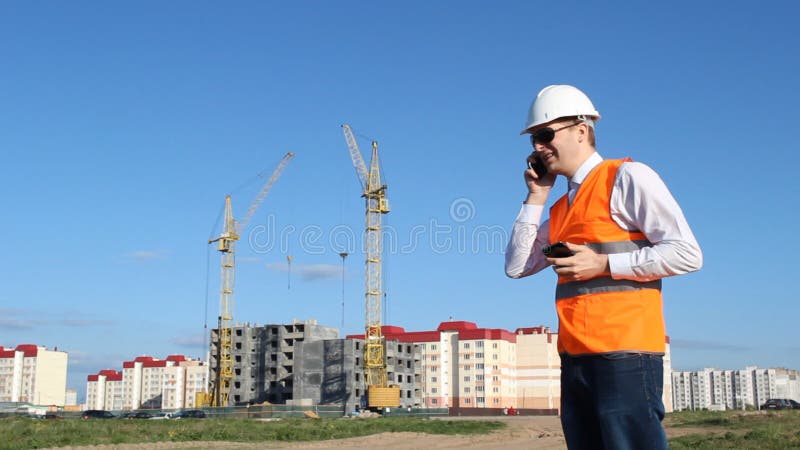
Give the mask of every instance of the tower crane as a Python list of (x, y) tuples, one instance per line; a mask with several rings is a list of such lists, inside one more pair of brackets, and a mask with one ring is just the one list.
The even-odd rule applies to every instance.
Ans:
[(365, 339), (363, 367), (367, 390), (368, 408), (400, 407), (400, 387), (388, 384), (385, 356), (385, 341), (381, 328), (381, 258), (382, 248), (381, 215), (390, 212), (386, 195), (387, 186), (381, 183), (381, 176), (377, 142), (373, 141), (370, 165), (368, 171), (350, 126), (346, 124), (342, 127), (352, 161), (362, 188), (362, 196), (366, 201), (366, 223), (365, 236), (366, 244)]
[(241, 221), (235, 221), (232, 214), (231, 195), (226, 195), (223, 230), (219, 237), (210, 240), (209, 244), (217, 242), (217, 249), (221, 254), (220, 314), (218, 320), (217, 371), (213, 380), (209, 380), (209, 392), (204, 395), (198, 394), (198, 404), (208, 406), (221, 407), (228, 406), (229, 396), (233, 377), (232, 338), (234, 295), (235, 267), (235, 244), (247, 227), (257, 211), (269, 193), (273, 185), (294, 156), (294, 152), (288, 152), (282, 159), (267, 181), (263, 185)]

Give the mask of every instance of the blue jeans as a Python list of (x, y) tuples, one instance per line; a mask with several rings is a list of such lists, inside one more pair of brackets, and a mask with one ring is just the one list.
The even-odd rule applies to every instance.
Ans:
[(631, 449), (654, 450), (667, 449), (666, 437), (661, 422), (665, 414), (664, 406), (661, 398), (663, 390), (663, 359), (661, 355), (630, 353), (613, 353), (615, 354), (572, 356), (561, 353), (561, 421), (568, 448), (572, 450), (588, 449), (597, 450), (626, 450)]

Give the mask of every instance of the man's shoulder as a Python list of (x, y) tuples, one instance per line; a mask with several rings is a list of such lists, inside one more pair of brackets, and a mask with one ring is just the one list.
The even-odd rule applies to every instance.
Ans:
[(626, 176), (635, 178), (644, 177), (650, 177), (652, 176), (659, 177), (656, 171), (646, 164), (642, 162), (636, 161), (626, 158), (622, 162), (618, 170), (618, 176)]

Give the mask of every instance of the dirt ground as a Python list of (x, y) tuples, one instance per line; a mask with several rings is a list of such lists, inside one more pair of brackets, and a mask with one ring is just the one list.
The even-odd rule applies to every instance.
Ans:
[[(401, 433), (384, 433), (361, 437), (323, 441), (296, 443), (277, 442), (259, 443), (215, 442), (169, 442), (142, 444), (105, 445), (82, 447), (60, 447), (59, 449), (129, 450), (216, 449), (234, 450), (255, 449), (334, 449), (341, 450), (386, 449), (412, 450), (443, 449), (508, 450), (536, 449), (559, 450), (566, 448), (559, 418), (551, 416), (519, 416), (517, 417), (493, 417), (445, 418), (437, 420), (489, 420), (505, 422), (508, 426), (504, 429), (483, 435), (460, 435), (452, 436), (405, 432)], [(698, 429), (681, 428), (676, 430), (667, 428), (667, 433), (669, 437), (693, 433), (715, 431), (708, 428)]]

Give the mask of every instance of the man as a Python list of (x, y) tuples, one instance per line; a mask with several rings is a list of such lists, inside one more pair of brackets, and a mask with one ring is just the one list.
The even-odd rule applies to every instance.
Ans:
[[(530, 134), (534, 150), (524, 175), (528, 193), (515, 222), (506, 253), (505, 271), (510, 278), (530, 276), (551, 265), (558, 276), (556, 307), (559, 319), (558, 349), (561, 356), (561, 421), (569, 449), (667, 449), (666, 439), (661, 422), (665, 414), (662, 400), (665, 335), (660, 288), (660, 278), (696, 271), (702, 266), (702, 253), (679, 206), (657, 174), (649, 166), (629, 160), (604, 160), (595, 149), (595, 124), (601, 117), (588, 96), (573, 86), (555, 85), (544, 88), (533, 101), (523, 133)], [(549, 219), (539, 225), (545, 202), (558, 174), (567, 177), (569, 189), (550, 209)], [(572, 256), (547, 257), (543, 252), (549, 244), (564, 242)], [(532, 169), (536, 157), (547, 172)]]

